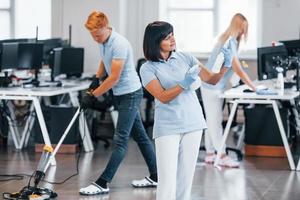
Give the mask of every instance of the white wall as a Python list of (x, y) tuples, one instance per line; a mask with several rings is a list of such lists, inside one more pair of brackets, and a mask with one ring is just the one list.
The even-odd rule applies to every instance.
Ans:
[[(73, 46), (80, 46), (85, 48), (85, 72), (95, 72), (99, 61), (99, 58), (97, 45), (92, 39), (88, 32), (84, 27), (85, 20), (92, 10), (100, 10), (107, 14), (110, 20), (111, 25), (120, 33), (127, 37), (133, 47), (135, 60), (143, 56), (142, 46), (144, 30), (147, 24), (155, 20), (159, 19), (159, 0), (72, 0), (53, 0), (53, 5), (52, 30), (54, 36), (68, 38), (68, 25), (72, 24), (73, 31), (72, 42)], [(259, 9), (259, 15), (260, 23), (258, 23), (261, 31), (260, 40), (261, 46), (270, 45), (272, 41), (295, 39), (299, 38), (300, 20), (300, 0), (263, 0)], [(256, 66), (253, 66), (250, 72), (253, 78), (256, 74)], [(257, 62), (250, 62), (254, 65)]]
[(300, 0), (263, 0), (262, 3), (261, 16), (262, 14), (262, 22), (261, 26), (262, 30), (261, 45), (263, 46), (270, 45), (272, 41), (284, 40), (299, 39), (300, 37)]
[(95, 72), (97, 68), (99, 63), (99, 59), (98, 48), (97, 43), (92, 40), (92, 38), (87, 30), (84, 26), (86, 20), (89, 14), (94, 10), (100, 10), (107, 14), (109, 18), (110, 22), (116, 30), (120, 33), (125, 35), (126, 23), (125, 17), (127, 8), (126, 7), (126, 0), (85, 0), (87, 1), (79, 0), (52, 0), (52, 37), (62, 37), (67, 39), (69, 34), (68, 28), (71, 23), (72, 27), (72, 46), (79, 47), (84, 47), (85, 51), (85, 72)]
[(143, 37), (145, 28), (149, 23), (153, 21), (158, 20), (159, 16), (159, 0), (128, 0), (128, 4), (127, 29), (126, 36), (133, 46), (134, 56), (136, 60), (142, 57), (144, 57), (143, 54)]

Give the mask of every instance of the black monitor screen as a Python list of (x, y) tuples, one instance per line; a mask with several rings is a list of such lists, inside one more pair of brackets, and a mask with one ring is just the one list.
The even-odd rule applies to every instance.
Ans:
[(84, 66), (84, 50), (85, 49), (81, 48), (65, 47), (67, 48), (58, 48), (54, 49), (54, 65), (52, 71), (53, 69), (53, 76), (56, 76), (60, 74), (65, 74), (69, 77), (70, 76), (75, 76), (80, 77), (83, 72)]
[(283, 43), (286, 48), (288, 52), (288, 55), (291, 56), (297, 56), (297, 54), (300, 54), (300, 40), (290, 40), (286, 41), (281, 41), (279, 42)]
[(42, 67), (43, 51), (43, 44), (41, 43), (19, 43), (18, 56), (18, 68), (23, 69), (39, 69)]
[(5, 69), (38, 69), (42, 67), (42, 66), (43, 44), (39, 43), (3, 43), (2, 46), (1, 62), (1, 66), (2, 70)]
[(55, 48), (62, 47), (63, 43), (63, 40), (60, 38), (52, 38), (50, 39), (40, 40), (37, 42), (42, 43), (44, 44), (43, 49), (43, 62), (46, 64), (50, 64), (48, 65), (52, 64), (50, 60), (50, 55), (51, 51)]
[(12, 69), (17, 68), (18, 64), (17, 55), (18, 57), (18, 44), (20, 43), (4, 43), (2, 44), (1, 61), (1, 70), (6, 69)]
[[(258, 78), (259, 80), (276, 78), (277, 77), (277, 73), (276, 68), (280, 62), (281, 59), (286, 59), (288, 55), (286, 48), (282, 45), (283, 46), (266, 47), (258, 48), (257, 50), (257, 54), (258, 74)], [(284, 73), (285, 75), (285, 70)]]

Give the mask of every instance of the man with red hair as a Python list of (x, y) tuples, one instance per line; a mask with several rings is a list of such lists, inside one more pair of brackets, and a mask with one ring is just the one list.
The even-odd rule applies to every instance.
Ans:
[[(114, 137), (114, 145), (110, 159), (104, 171), (97, 180), (88, 186), (79, 190), (80, 194), (87, 195), (92, 195), (108, 193), (109, 189), (107, 185), (112, 179), (115, 174), (127, 151), (128, 143), (130, 136), (136, 141), (148, 167), (150, 176), (140, 180), (133, 181), (132, 184), (135, 187), (155, 187), (157, 184), (157, 177), (156, 160), (153, 145), (146, 132), (143, 126), (139, 111), (139, 107), (143, 96), (140, 80), (136, 71), (133, 58), (132, 48), (127, 39), (116, 32), (109, 26), (109, 21), (107, 17), (104, 13), (97, 11), (93, 11), (89, 16), (85, 25), (88, 30), (95, 41), (99, 43), (101, 60), (99, 67), (96, 73), (96, 77), (90, 86), (91, 99), (102, 95), (110, 89), (113, 90), (115, 104), (118, 111), (118, 119)], [(99, 85), (99, 80), (105, 73), (109, 76)]]

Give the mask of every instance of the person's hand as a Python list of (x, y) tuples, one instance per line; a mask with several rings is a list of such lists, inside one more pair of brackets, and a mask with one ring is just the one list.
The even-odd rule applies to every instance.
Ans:
[(223, 52), (224, 58), (224, 67), (229, 68), (231, 68), (232, 64), (233, 57), (232, 50), (231, 52), (230, 48), (226, 48), (222, 47), (221, 50), (222, 54)]
[(179, 83), (179, 84), (182, 88), (186, 90), (187, 89), (189, 89), (190, 85), (196, 80), (197, 80), (198, 75), (200, 71), (200, 67), (197, 65), (195, 65), (192, 67), (186, 72), (184, 80)]
[(89, 86), (89, 90), (94, 90), (99, 87), (100, 83), (99, 77), (98, 79), (95, 75), (92, 79), (92, 81), (90, 85)]
[(279, 93), (269, 88), (265, 88), (267, 89), (256, 89), (256, 94), (261, 95), (276, 95)]
[(86, 92), (86, 94), (82, 97), (80, 105), (80, 108), (86, 110), (84, 109), (93, 108), (94, 105), (97, 101), (96, 96), (95, 98), (91, 92)]

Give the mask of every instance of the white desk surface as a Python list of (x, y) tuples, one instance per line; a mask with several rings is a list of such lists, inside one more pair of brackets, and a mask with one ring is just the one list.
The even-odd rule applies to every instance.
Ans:
[[(243, 85), (241, 86), (227, 90), (222, 94), (218, 97), (223, 98), (230, 98), (249, 99), (271, 99), (286, 100), (290, 100), (296, 98), (300, 93), (291, 89), (285, 89), (283, 95), (259, 95), (254, 92), (247, 92), (249, 93), (243, 92), (244, 89), (248, 89), (250, 88), (246, 85)], [(267, 80), (263, 81), (254, 81), (255, 85), (264, 85), (271, 89), (275, 91), (277, 91), (275, 88), (275, 82), (271, 80)]]
[(53, 96), (68, 93), (87, 89), (90, 83), (90, 81), (70, 81), (66, 82), (63, 82), (63, 86), (61, 87), (38, 87), (28, 88), (16, 87), (0, 88), (0, 97), (3, 96), (43, 96), (47, 97), (48, 96)]

